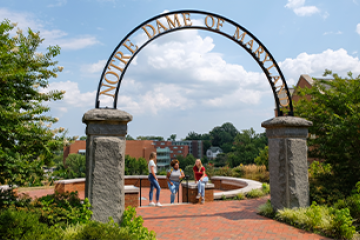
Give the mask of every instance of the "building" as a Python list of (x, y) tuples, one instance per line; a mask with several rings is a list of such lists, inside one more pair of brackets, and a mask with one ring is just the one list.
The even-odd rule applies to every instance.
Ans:
[(211, 147), (206, 151), (206, 155), (209, 160), (214, 160), (217, 156), (218, 154), (223, 153), (223, 150), (219, 147)]
[(188, 146), (189, 150), (189, 153), (193, 155), (195, 158), (199, 158), (199, 159), (203, 158), (203, 144), (201, 140), (187, 140), (183, 141), (172, 141), (172, 145), (175, 146)]
[(176, 159), (177, 156), (180, 155), (184, 157), (185, 157), (190, 153), (189, 150), (189, 146), (185, 145), (173, 145), (174, 141), (153, 141), (154, 147), (156, 148), (157, 156), (157, 166), (159, 171), (167, 169), (170, 167), (171, 160)]
[(157, 152), (156, 148), (153, 143), (155, 141), (151, 140), (126, 140), (126, 146), (125, 155), (128, 155), (135, 158), (140, 158), (140, 157), (144, 158), (148, 161), (149, 161), (149, 157), (151, 152)]
[(69, 154), (84, 154), (85, 156), (86, 150), (86, 141), (84, 140), (76, 140), (75, 142), (68, 146), (64, 146), (63, 150), (63, 161), (64, 167), (66, 164), (66, 158), (67, 158)]

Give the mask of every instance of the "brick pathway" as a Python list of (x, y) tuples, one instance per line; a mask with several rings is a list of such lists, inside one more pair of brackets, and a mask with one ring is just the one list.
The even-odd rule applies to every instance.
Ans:
[(279, 239), (289, 240), (296, 239), (329, 239), (318, 235), (309, 233), (279, 222), (261, 216), (256, 213), (257, 207), (266, 202), (267, 198), (237, 201), (222, 201), (208, 202), (203, 205), (180, 205), (160, 208), (156, 207), (149, 207), (137, 208), (138, 215), (142, 216), (144, 220), (144, 225), (150, 230), (154, 230), (157, 235), (157, 239), (185, 239), (227, 240), (234, 239), (266, 239), (264, 240)]
[[(268, 240), (275, 239), (286, 240), (301, 239), (312, 240), (329, 239), (318, 235), (309, 233), (279, 222), (261, 216), (256, 213), (257, 207), (267, 201), (268, 197), (259, 199), (236, 201), (221, 201), (207, 202), (203, 205), (177, 205), (158, 208), (159, 207), (145, 207), (137, 208), (137, 214), (143, 217), (144, 221), (144, 226), (150, 230), (154, 230), (157, 235), (157, 239), (183, 240), (192, 239), (219, 240), (242, 239), (246, 240), (261, 239)], [(28, 192), (31, 197), (39, 197), (53, 193), (53, 189), (45, 189)], [(160, 202), (167, 205), (170, 201), (170, 193), (168, 189), (161, 189)], [(148, 196), (149, 188), (142, 188), (142, 197), (147, 199), (142, 201), (143, 206), (148, 205)], [(84, 192), (79, 192), (80, 199), (84, 199)]]

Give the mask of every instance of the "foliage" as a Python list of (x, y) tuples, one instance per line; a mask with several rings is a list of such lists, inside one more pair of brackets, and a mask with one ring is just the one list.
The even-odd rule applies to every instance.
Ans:
[[(1, 118), (0, 127), (0, 184), (7, 182), (8, 185), (30, 186), (36, 181), (40, 181), (43, 174), (41, 167), (44, 165), (50, 165), (53, 158), (54, 152), (62, 148), (70, 139), (65, 139), (64, 128), (51, 129), (53, 123), (57, 123), (58, 119), (44, 114), (50, 110), (44, 103), (51, 101), (56, 101), (62, 99), (65, 92), (56, 90), (45, 92), (49, 84), (49, 79), (57, 76), (57, 72), (61, 72), (63, 67), (55, 67), (58, 62), (51, 60), (60, 53), (60, 48), (49, 46), (44, 53), (40, 53), (38, 49), (44, 39), (40, 38), (39, 33), (35, 33), (30, 28), (25, 35), (20, 28), (16, 31), (17, 35), (11, 37), (10, 32), (17, 25), (5, 20), (0, 23), (0, 114)], [(61, 135), (55, 135), (58, 133), (64, 133)]]
[(221, 200), (226, 200), (226, 196), (225, 195), (221, 195)]
[(355, 233), (355, 228), (352, 224), (352, 218), (349, 209), (346, 208), (342, 209), (336, 209), (324, 205), (320, 206), (314, 202), (310, 207), (304, 208), (287, 209), (279, 210), (274, 217), (278, 220), (283, 221), (291, 225), (310, 231), (317, 233), (321, 233), (334, 238), (338, 239), (343, 238), (347, 239), (351, 239)]
[(241, 164), (250, 164), (254, 163), (254, 159), (258, 156), (261, 149), (264, 149), (267, 144), (267, 138), (265, 133), (258, 134), (251, 128), (247, 130), (242, 130), (241, 133), (236, 136), (234, 140), (234, 145), (232, 149), (234, 153), (228, 157), (230, 157), (228, 162), (229, 166), (235, 167)]
[(212, 141), (212, 146), (219, 146), (225, 152), (223, 153), (227, 153), (231, 151), (232, 144), (235, 138), (239, 133), (239, 132), (234, 126), (232, 123), (227, 122), (220, 126), (221, 127), (216, 127), (212, 129), (209, 133), (211, 137)]
[(87, 138), (87, 136), (81, 136), (79, 140), (86, 140)]
[(310, 194), (311, 200), (316, 202), (320, 204), (326, 204), (330, 206), (337, 202), (337, 201), (345, 198), (345, 194), (343, 192), (341, 181), (334, 181), (334, 178), (331, 165), (326, 163), (322, 163), (315, 161), (310, 165), (309, 172)]
[(81, 178), (87, 177), (86, 176), (86, 156), (81, 154), (69, 154), (67, 158), (66, 159), (66, 163), (68, 171), (68, 179)]
[(24, 195), (18, 198), (13, 191), (7, 191), (6, 193), (2, 193), (0, 196), (2, 198), (1, 206), (0, 210), (6, 208), (6, 209), (10, 208), (18, 210), (37, 214), (39, 217), (39, 222), (46, 224), (49, 226), (61, 226), (63, 227), (69, 224), (84, 223), (88, 222), (92, 214), (92, 213), (89, 209), (91, 206), (87, 198), (85, 199), (83, 205), (78, 196), (78, 192), (64, 193), (63, 194), (57, 193), (53, 194), (42, 197), (33, 201), (28, 196)]
[(189, 154), (185, 157), (184, 157), (181, 155), (177, 155), (176, 158), (179, 162), (179, 166), (181, 169), (185, 169), (186, 167), (191, 165), (193, 167), (195, 163), (196, 159), (195, 158), (192, 154)]
[(52, 239), (61, 239), (62, 230), (54, 227), (50, 227), (46, 224), (39, 221), (40, 216), (38, 214), (30, 212), (23, 210), (17, 210), (13, 208), (3, 209), (5, 210), (0, 211), (0, 233), (1, 239), (38, 239), (43, 240)]
[(359, 155), (360, 143), (359, 135), (360, 129), (360, 75), (355, 78), (348, 72), (348, 77), (342, 78), (326, 69), (324, 76), (330, 75), (334, 78), (330, 80), (314, 79), (314, 85), (310, 88), (297, 89), (296, 93), (300, 98), (295, 107), (297, 116), (304, 118), (313, 122), (313, 126), (309, 128), (309, 132), (314, 137), (308, 138), (309, 152), (309, 157), (322, 160), (327, 164), (331, 165), (331, 173), (327, 177), (329, 182), (337, 183), (341, 188), (336, 187), (340, 192), (346, 196), (350, 195), (352, 188), (360, 179), (360, 153)]
[(213, 162), (214, 162), (214, 167), (223, 167), (227, 165), (227, 160), (228, 162), (227, 155), (228, 154), (223, 153), (219, 153), (216, 157)]
[(268, 165), (269, 154), (268, 151), (268, 146), (267, 147), (266, 145), (264, 149), (260, 150), (259, 154), (254, 160), (255, 164), (261, 166), (259, 165), (264, 165), (266, 166), (266, 170), (269, 170)]
[(262, 191), (266, 194), (270, 194), (270, 185), (267, 183), (263, 183), (262, 186)]
[(193, 165), (188, 165), (190, 166), (186, 166), (184, 170), (185, 174), (185, 175), (189, 177), (189, 180), (194, 180)]
[(125, 175), (149, 175), (147, 163), (146, 159), (145, 159), (141, 157), (138, 159), (132, 157), (128, 155), (126, 155), (125, 158)]
[(135, 234), (138, 238), (136, 239), (155, 239), (155, 234), (153, 230), (149, 232), (147, 228), (143, 227), (143, 222), (144, 222), (141, 216), (136, 217), (136, 211), (134, 207), (129, 206), (124, 213), (122, 218), (121, 227), (124, 227), (129, 229), (130, 234)]
[(13, 205), (17, 207), (22, 207), (30, 205), (31, 199), (28, 195), (24, 194), (16, 194), (14, 190), (12, 189), (0, 189), (0, 210), (3, 209), (8, 208), (8, 207)]
[(259, 206), (258, 209), (259, 214), (270, 218), (274, 218), (275, 214), (274, 210), (271, 204), (271, 201), (269, 200), (268, 199), (266, 203)]
[(238, 194), (233, 198), (236, 200), (244, 200), (246, 198), (245, 195), (246, 194), (240, 193)]
[(126, 134), (126, 140), (135, 140), (132, 136), (128, 134), (127, 136)]
[(176, 136), (178, 135), (175, 134), (171, 134), (169, 138), (166, 140), (171, 141), (175, 141), (176, 140)]
[(259, 198), (264, 196), (267, 194), (262, 190), (264, 189), (252, 189), (251, 191), (247, 192), (246, 197), (249, 198)]
[(160, 136), (139, 136), (135, 139), (140, 140), (151, 140), (164, 141), (164, 138)]

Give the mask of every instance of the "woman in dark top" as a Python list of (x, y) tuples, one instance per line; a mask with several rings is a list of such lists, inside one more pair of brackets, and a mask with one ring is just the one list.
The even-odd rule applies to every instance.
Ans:
[(193, 168), (194, 176), (194, 178), (197, 182), (198, 180), (198, 193), (196, 197), (198, 199), (202, 198), (201, 203), (203, 204), (205, 201), (205, 186), (209, 179), (208, 178), (205, 172), (205, 167), (203, 167), (203, 166), (200, 159), (197, 159)]

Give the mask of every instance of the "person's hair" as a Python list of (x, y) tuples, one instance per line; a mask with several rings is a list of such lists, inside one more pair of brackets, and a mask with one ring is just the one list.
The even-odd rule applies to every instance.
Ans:
[(149, 160), (154, 160), (156, 155), (156, 152), (151, 152), (149, 158)]
[(177, 164), (179, 164), (179, 161), (177, 159), (173, 159), (175, 160), (172, 160), (170, 165), (172, 166), (170, 167), (173, 167)]
[[(195, 165), (198, 169), (198, 172), (200, 172), (202, 167), (203, 167), (202, 163), (201, 163), (201, 159), (196, 159), (194, 167)], [(200, 163), (200, 167), (201, 168), (197, 167), (196, 162), (197, 161), (199, 161)]]

